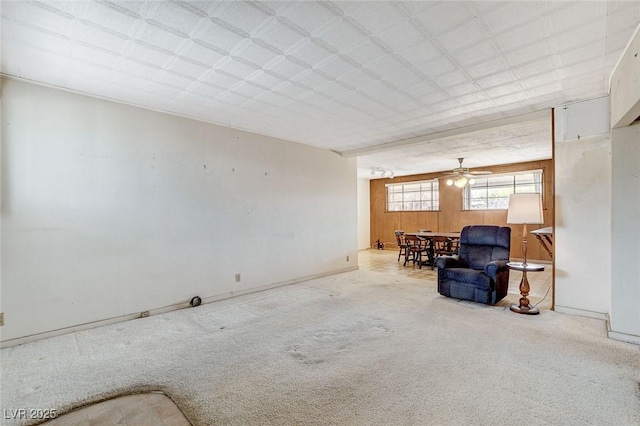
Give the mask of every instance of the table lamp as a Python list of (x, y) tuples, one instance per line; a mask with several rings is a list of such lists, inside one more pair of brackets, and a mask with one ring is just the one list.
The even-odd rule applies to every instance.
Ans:
[(538, 193), (517, 193), (510, 195), (507, 219), (508, 224), (523, 224), (523, 240), (522, 245), (523, 255), (523, 259), (522, 263), (515, 263), (511, 262), (506, 265), (511, 269), (522, 271), (523, 275), (519, 288), (521, 295), (519, 301), (519, 305), (513, 305), (509, 308), (514, 312), (533, 315), (538, 314), (539, 310), (531, 305), (528, 299), (530, 287), (527, 277), (527, 272), (539, 271), (544, 270), (544, 266), (540, 265), (527, 264), (527, 224), (540, 224), (544, 223), (541, 195)]

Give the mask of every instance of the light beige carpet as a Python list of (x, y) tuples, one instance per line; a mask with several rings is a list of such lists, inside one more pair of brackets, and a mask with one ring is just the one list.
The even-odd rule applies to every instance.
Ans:
[[(3, 410), (22, 408), (56, 409), (59, 415), (76, 407), (121, 394), (159, 389), (172, 398), (193, 424), (292, 425), (399, 425), (467, 424), (640, 425), (640, 347), (607, 339), (604, 322), (545, 311), (539, 316), (516, 315), (505, 308), (463, 303), (437, 295), (435, 282), (360, 270), (183, 310), (53, 338), (1, 350), (1, 406)], [(2, 419), (2, 424), (26, 424), (34, 421)]]

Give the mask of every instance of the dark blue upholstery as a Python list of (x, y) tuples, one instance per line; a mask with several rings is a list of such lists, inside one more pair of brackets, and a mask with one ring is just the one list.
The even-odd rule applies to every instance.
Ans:
[(461, 233), (458, 255), (452, 256), (441, 256), (437, 258), (438, 276), (438, 292), (445, 296), (474, 301), (487, 304), (494, 304), (506, 296), (508, 288), (509, 270), (505, 264), (509, 261), (511, 228), (487, 225), (474, 225), (464, 227)]

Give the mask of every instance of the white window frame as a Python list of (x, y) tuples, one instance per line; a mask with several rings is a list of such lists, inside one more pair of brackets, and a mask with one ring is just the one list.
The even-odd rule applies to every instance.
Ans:
[[(387, 212), (420, 211), (439, 211), (439, 179), (405, 182), (389, 184), (385, 184), (385, 190), (386, 202), (385, 207)], [(406, 187), (420, 185), (418, 191)], [(428, 193), (430, 197), (427, 199), (422, 195)], [(390, 190), (391, 189), (395, 190), (391, 194)], [(396, 195), (390, 198), (390, 194)], [(417, 199), (413, 199), (417, 195)]]
[[(475, 184), (469, 184), (463, 188), (463, 210), (468, 211), (491, 210), (506, 210), (508, 207), (508, 198), (510, 194), (517, 193), (538, 193), (543, 194), (543, 169), (536, 169), (516, 172), (493, 174), (485, 176), (475, 176)], [(486, 189), (486, 195), (483, 199), (487, 202), (480, 207), (472, 203), (471, 194), (473, 189)], [(491, 178), (505, 178), (512, 177), (512, 184), (490, 184)], [(534, 183), (519, 183), (517, 176), (534, 174)], [(501, 192), (500, 196), (490, 196), (490, 190)], [(494, 204), (501, 204), (492, 208), (490, 200), (494, 200)], [(481, 200), (481, 198), (476, 198), (476, 200)], [(506, 197), (506, 206), (504, 201)]]

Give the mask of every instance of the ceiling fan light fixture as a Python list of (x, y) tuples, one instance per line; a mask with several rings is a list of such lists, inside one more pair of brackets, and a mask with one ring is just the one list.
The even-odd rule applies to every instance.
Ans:
[(446, 183), (448, 186), (452, 186), (454, 183), (453, 179), (448, 179), (446, 182)]
[(472, 179), (469, 179), (468, 183), (470, 184), (468, 185), (472, 185), (475, 184), (476, 180), (474, 178), (470, 178)]
[(456, 179), (455, 183), (454, 183), (456, 187), (461, 188), (462, 188), (467, 184), (468, 180), (466, 177), (463, 176), (457, 179)]

